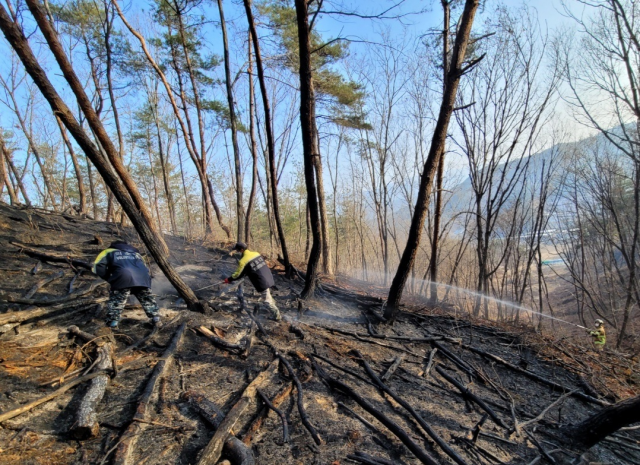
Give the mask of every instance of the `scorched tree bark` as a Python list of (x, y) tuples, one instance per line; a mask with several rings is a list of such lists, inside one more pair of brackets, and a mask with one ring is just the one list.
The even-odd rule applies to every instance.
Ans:
[(477, 63), (479, 59), (463, 66), (464, 59), (475, 14), (479, 5), (479, 0), (467, 0), (461, 17), (453, 51), (449, 70), (445, 83), (445, 90), (427, 159), (422, 174), (418, 196), (408, 236), (407, 243), (391, 286), (384, 315), (389, 320), (393, 320), (398, 310), (406, 282), (413, 266), (421, 238), (424, 223), (427, 213), (434, 175), (438, 167), (439, 161), (443, 152), (449, 124), (453, 110), (458, 87), (461, 76)]
[(317, 196), (314, 161), (319, 155), (317, 151), (315, 124), (315, 102), (311, 66), (310, 33), (308, 11), (308, 4), (306, 0), (296, 0), (295, 2), (298, 31), (300, 62), (300, 114), (303, 148), (305, 181), (313, 242), (308, 262), (304, 288), (302, 298), (310, 297), (314, 294), (317, 283), (318, 267), (321, 251), (320, 217)]

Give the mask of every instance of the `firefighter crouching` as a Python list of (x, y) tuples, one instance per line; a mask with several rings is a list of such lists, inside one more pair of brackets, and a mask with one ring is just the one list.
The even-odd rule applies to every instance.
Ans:
[(237, 268), (231, 276), (225, 279), (224, 283), (227, 284), (247, 276), (254, 287), (261, 295), (260, 302), (268, 307), (276, 321), (281, 321), (281, 316), (279, 311), (269, 289), (275, 285), (273, 276), (264, 258), (258, 252), (250, 251), (245, 243), (238, 242), (230, 252), (231, 255), (237, 252), (242, 254)]
[(601, 319), (596, 319), (594, 323), (595, 323), (595, 330), (588, 329), (586, 330), (589, 335), (592, 336), (593, 340), (594, 348), (598, 351), (603, 351), (606, 341), (606, 334), (603, 322)]
[(110, 284), (110, 291), (107, 309), (106, 326), (113, 328), (117, 328), (123, 310), (128, 298), (131, 293), (135, 296), (154, 325), (161, 326), (159, 310), (155, 298), (150, 289), (151, 283), (149, 271), (145, 265), (138, 250), (124, 241), (116, 241), (111, 243), (109, 247), (97, 256), (92, 271)]

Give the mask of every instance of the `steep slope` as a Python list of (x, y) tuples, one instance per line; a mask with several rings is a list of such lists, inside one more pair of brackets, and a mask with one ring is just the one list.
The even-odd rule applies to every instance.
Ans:
[[(557, 427), (579, 421), (609, 402), (639, 394), (635, 361), (610, 352), (598, 357), (594, 352), (563, 340), (545, 339), (524, 328), (500, 328), (458, 318), (437, 309), (420, 309), (418, 303), (408, 307), (393, 327), (375, 323), (381, 303), (375, 289), (359, 283), (324, 284), (320, 297), (306, 304), (296, 300), (303, 282), (287, 280), (277, 271), (275, 297), (285, 319), (281, 322), (271, 321), (264, 312), (252, 313), (258, 297), (245, 284), (246, 311), (242, 311), (237, 291), (216, 286), (198, 292), (218, 310), (210, 317), (188, 311), (152, 264), (154, 292), (161, 298), (165, 326), (150, 338), (151, 328), (136, 301), (127, 307), (119, 331), (113, 334), (118, 371), (97, 408), (99, 437), (78, 442), (72, 435), (76, 412), (86, 392), (86, 382), (0, 424), (0, 464), (108, 463), (128, 454), (130, 464), (198, 463), (198, 456), (214, 436), (215, 416), (234, 416), (233, 434), (249, 446), (257, 464), (430, 463), (455, 463), (482, 464), (529, 464), (547, 452), (560, 463), (576, 456), (556, 438)], [(5, 413), (55, 391), (90, 370), (99, 343), (70, 336), (68, 326), (75, 325), (88, 334), (101, 334), (104, 298), (108, 289), (70, 259), (89, 261), (115, 237), (125, 237), (137, 245), (134, 231), (117, 225), (0, 204), (0, 316), (8, 321), (34, 307), (47, 310), (56, 305), (60, 308), (20, 322), (8, 323), (0, 328), (0, 412)], [(208, 247), (167, 236), (173, 264), (195, 290), (213, 284), (233, 269), (234, 261), (219, 247)], [(639, 463), (638, 431), (626, 431), (591, 451), (591, 456), (607, 463)], [(266, 410), (255, 389), (255, 385), (286, 416), (290, 440), (284, 444), (281, 418)], [(363, 365), (364, 360), (397, 398), (380, 392)], [(162, 356), (184, 323), (186, 329), (171, 358)], [(144, 391), (160, 363), (166, 365), (147, 398)], [(63, 258), (57, 262), (36, 259), (34, 250)], [(525, 424), (561, 398), (540, 420)], [(287, 365), (295, 372), (302, 389), (299, 393)], [(229, 444), (223, 452), (240, 463)], [(405, 401), (422, 420), (416, 420), (404, 405)], [(46, 283), (27, 298), (35, 283)], [(433, 438), (437, 436), (448, 447), (448, 453)], [(202, 336), (207, 328), (217, 342)], [(142, 413), (140, 399), (148, 400)], [(379, 457), (375, 462), (361, 454)]]

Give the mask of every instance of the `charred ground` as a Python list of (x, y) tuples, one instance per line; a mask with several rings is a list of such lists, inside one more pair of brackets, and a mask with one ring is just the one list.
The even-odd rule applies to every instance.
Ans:
[[(284, 444), (281, 418), (272, 412), (267, 417), (260, 396), (250, 396), (232, 431), (250, 448), (257, 464), (423, 463), (407, 447), (407, 439), (439, 463), (455, 463), (403, 406), (405, 401), (465, 464), (530, 464), (552, 460), (567, 464), (579, 455), (560, 438), (563, 426), (579, 422), (605, 405), (640, 393), (636, 359), (608, 351), (599, 357), (588, 348), (559, 337), (537, 334), (528, 328), (504, 327), (454, 317), (442, 309), (429, 309), (418, 303), (408, 306), (393, 326), (377, 324), (382, 291), (345, 281), (325, 284), (319, 298), (303, 303), (297, 299), (303, 283), (276, 272), (275, 298), (284, 316), (282, 323), (269, 320), (265, 312), (255, 316), (264, 333), (240, 307), (237, 290), (213, 287), (196, 292), (216, 309), (212, 317), (190, 312), (151, 263), (165, 325), (157, 334), (131, 349), (152, 331), (138, 303), (128, 306), (115, 338), (118, 372), (97, 409), (100, 435), (82, 442), (72, 437), (76, 410), (87, 388), (83, 383), (28, 411), (0, 423), (0, 464), (111, 463), (136, 411), (152, 372), (182, 324), (187, 324), (180, 343), (157, 381), (129, 452), (132, 464), (196, 463), (215, 431), (198, 407), (197, 399), (212, 401), (225, 415), (231, 415), (251, 381), (262, 375), (259, 391), (274, 402), (287, 419), (290, 440)], [(107, 290), (91, 273), (68, 262), (45, 261), (32, 251), (90, 262), (114, 238), (125, 238), (144, 250), (132, 229), (70, 216), (57, 215), (34, 209), (16, 209), (0, 203), (0, 317), (35, 310), (29, 319), (0, 325), (0, 412), (10, 411), (55, 391), (85, 373), (95, 357), (96, 344), (68, 334), (70, 325), (93, 335), (104, 325), (102, 312)], [(218, 244), (197, 244), (167, 235), (173, 265), (195, 290), (208, 286), (233, 270), (235, 263)], [(591, 450), (584, 459), (608, 463), (640, 463), (640, 430), (623, 430)], [(303, 409), (321, 441), (319, 446), (301, 420), (297, 391), (283, 359), (289, 363), (302, 385)], [(383, 381), (396, 397), (382, 393), (364, 367), (364, 360), (378, 377), (395, 367)], [(381, 413), (406, 435), (404, 444), (378, 417)], [(245, 285), (246, 309), (252, 312), (258, 296)], [(220, 340), (215, 344), (201, 333), (207, 329)], [(526, 424), (563, 396), (543, 417)], [(362, 453), (379, 458), (370, 462)], [(254, 341), (247, 355), (247, 341)]]

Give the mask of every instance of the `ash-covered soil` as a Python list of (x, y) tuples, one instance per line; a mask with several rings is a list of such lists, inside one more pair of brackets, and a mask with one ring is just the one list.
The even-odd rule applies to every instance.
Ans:
[[(199, 392), (228, 415), (250, 383), (273, 363), (276, 352), (290, 363), (303, 387), (303, 408), (322, 441), (318, 446), (301, 420), (297, 391), (286, 368), (280, 363), (277, 371), (268, 373), (259, 390), (269, 399), (276, 399), (288, 422), (289, 440), (284, 444), (281, 418), (272, 411), (262, 422), (256, 421), (266, 409), (261, 399), (252, 397), (231, 431), (249, 447), (257, 464), (324, 464), (372, 463), (423, 464), (375, 414), (384, 414), (418, 447), (440, 464), (455, 463), (397, 400), (377, 388), (363, 365), (363, 359), (380, 378), (394, 362), (401, 362), (383, 383), (411, 407), (465, 464), (517, 464), (546, 463), (545, 453), (559, 463), (569, 463), (579, 457), (560, 440), (562, 427), (582, 420), (605, 405), (640, 393), (636, 359), (612, 352), (598, 355), (585, 345), (530, 330), (457, 318), (440, 309), (408, 306), (393, 325), (378, 324), (382, 293), (347, 280), (323, 284), (324, 289), (313, 301), (299, 302), (302, 280), (286, 280), (281, 270), (274, 270), (276, 285), (274, 296), (283, 314), (283, 322), (273, 322), (265, 311), (255, 314), (266, 334), (256, 329), (247, 313), (241, 310), (235, 286), (213, 286), (196, 292), (216, 309), (211, 317), (189, 311), (153, 263), (153, 289), (161, 302), (164, 327), (154, 336), (133, 349), (126, 349), (152, 333), (142, 308), (132, 298), (115, 335), (118, 371), (97, 409), (100, 435), (82, 442), (70, 436), (78, 406), (87, 388), (85, 383), (0, 424), (0, 464), (111, 464), (122, 436), (131, 423), (150, 375), (181, 323), (188, 327), (178, 348), (154, 387), (144, 420), (138, 423), (130, 464), (195, 464), (216, 431), (186, 399), (186, 392)], [(134, 231), (117, 225), (0, 204), (0, 315), (38, 308), (52, 308), (51, 301), (59, 298), (58, 310), (0, 328), (0, 412), (5, 413), (51, 393), (87, 372), (95, 357), (95, 343), (68, 336), (71, 324), (93, 335), (103, 326), (103, 305), (109, 286), (95, 286), (97, 277), (68, 263), (37, 260), (23, 246), (59, 256), (90, 261), (115, 238), (125, 238), (144, 250)], [(236, 262), (224, 252), (226, 244), (200, 244), (166, 236), (172, 262), (189, 285), (198, 290), (219, 281), (233, 270)], [(640, 430), (623, 430), (587, 453), (583, 463), (640, 464)], [(253, 343), (249, 355), (221, 348), (195, 330), (202, 325), (226, 342), (239, 343), (253, 327)], [(320, 374), (343, 383), (373, 408), (372, 413)], [(258, 297), (248, 282), (243, 286), (248, 310), (252, 312)], [(32, 303), (19, 303), (37, 282), (54, 278), (30, 296)], [(354, 459), (358, 453), (378, 457), (378, 463)], [(562, 400), (537, 419), (544, 410), (565, 395)], [(478, 396), (483, 406), (462, 392)]]

